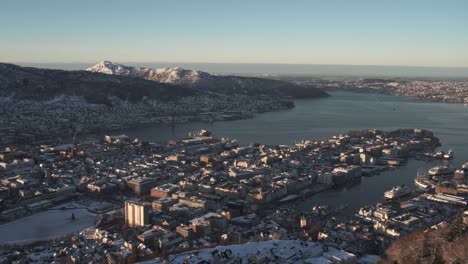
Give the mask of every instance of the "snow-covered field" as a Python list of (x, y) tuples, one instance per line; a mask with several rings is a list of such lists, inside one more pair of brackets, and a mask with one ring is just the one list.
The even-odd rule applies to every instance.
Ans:
[(85, 208), (92, 212), (96, 213), (100, 213), (116, 208), (116, 206), (110, 203), (103, 201), (94, 200), (90, 199), (82, 199), (78, 202), (72, 202), (63, 204), (53, 207), (53, 209), (76, 209)]
[[(84, 209), (74, 209), (70, 210), (51, 210), (32, 215), (28, 217), (20, 219), (16, 221), (0, 225), (0, 244), (25, 244), (39, 241), (43, 241), (63, 236), (72, 233), (80, 231), (86, 228), (94, 226), (95, 222), (95, 214), (91, 213)], [(70, 219), (73, 212), (75, 216), (75, 220)]]

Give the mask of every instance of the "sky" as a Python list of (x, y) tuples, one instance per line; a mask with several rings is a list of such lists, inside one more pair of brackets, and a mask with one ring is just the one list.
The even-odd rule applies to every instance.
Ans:
[(66, 0), (6, 0), (0, 2), (0, 62), (20, 63), (95, 62), (106, 60), (121, 62), (187, 62), (307, 64), (430, 66), (443, 67), (468, 67), (468, 1), (399, 0), (355, 0), (325, 0), (321, 1), (309, 0), (280, 1), (272, 0), (227, 1), (155, 0), (148, 1)]

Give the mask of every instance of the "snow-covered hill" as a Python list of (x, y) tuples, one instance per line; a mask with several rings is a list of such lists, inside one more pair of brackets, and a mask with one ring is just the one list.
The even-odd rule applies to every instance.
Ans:
[(183, 69), (178, 67), (170, 68), (161, 68), (155, 69), (127, 66), (107, 61), (103, 61), (87, 69), (87, 71), (95, 72), (113, 75), (117, 75), (141, 78), (162, 83), (178, 84), (204, 91), (227, 94), (265, 95), (272, 96), (282, 96), (300, 98), (311, 97), (328, 96), (325, 92), (314, 88), (304, 87), (284, 81), (252, 77), (228, 76), (212, 75), (208, 73), (200, 71)]
[[(138, 101), (144, 98), (158, 99), (163, 100), (196, 95), (198, 92), (184, 85), (176, 85), (151, 81), (129, 75), (121, 74), (106, 74), (83, 71), (70, 71), (23, 67), (11, 64), (0, 63), (0, 97), (12, 97), (16, 99), (38, 100), (47, 101), (62, 96), (76, 96), (85, 98), (88, 102), (109, 104), (108, 97), (116, 97), (123, 100)], [(115, 72), (125, 72), (125, 67), (116, 67), (111, 69)]]
[(145, 79), (164, 83), (181, 84), (191, 84), (199, 82), (203, 80), (208, 80), (212, 78), (210, 74), (205, 72), (193, 70), (187, 70), (179, 67), (167, 68), (160, 68), (154, 69), (138, 67), (127, 66), (112, 62), (108, 61), (103, 61), (87, 69), (87, 71), (96, 72), (114, 75), (120, 75), (124, 76), (137, 77)]

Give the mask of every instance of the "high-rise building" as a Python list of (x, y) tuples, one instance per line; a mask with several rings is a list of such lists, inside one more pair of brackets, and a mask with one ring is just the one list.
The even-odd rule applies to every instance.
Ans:
[(144, 226), (148, 224), (149, 224), (149, 217), (148, 212), (151, 205), (149, 203), (145, 203), (132, 201), (129, 201), (125, 202), (125, 222), (127, 226), (131, 227)]
[(300, 226), (301, 228), (305, 228), (307, 225), (307, 220), (303, 215), (300, 220)]

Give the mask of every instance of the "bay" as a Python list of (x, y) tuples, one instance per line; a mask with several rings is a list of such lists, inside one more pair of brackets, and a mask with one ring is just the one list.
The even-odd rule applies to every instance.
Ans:
[[(453, 104), (415, 101), (409, 98), (377, 94), (345, 92), (330, 92), (330, 97), (326, 98), (295, 100), (295, 109), (259, 114), (251, 119), (210, 123), (195, 122), (174, 125), (156, 125), (151, 127), (130, 129), (120, 131), (130, 136), (152, 141), (162, 141), (183, 136), (192, 131), (207, 129), (213, 132), (215, 136), (222, 137), (236, 138), (241, 144), (246, 145), (252, 142), (257, 142), (263, 144), (290, 144), (303, 139), (321, 139), (355, 130), (375, 128), (387, 131), (400, 128), (420, 128), (433, 131), (441, 141), (443, 150), (454, 149), (456, 158), (445, 163), (458, 167), (468, 160), (468, 106), (461, 104)], [(349, 204), (345, 212), (351, 214), (363, 206), (373, 204), (383, 200), (383, 192), (397, 185), (405, 184), (413, 188), (413, 180), (418, 168), (428, 169), (438, 164), (437, 162), (427, 162), (415, 160), (410, 160), (405, 166), (370, 177), (362, 177), (361, 182), (355, 185), (322, 192), (296, 204), (308, 212), (316, 204), (327, 204), (331, 206), (338, 206), (342, 204)]]

